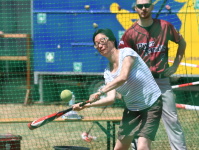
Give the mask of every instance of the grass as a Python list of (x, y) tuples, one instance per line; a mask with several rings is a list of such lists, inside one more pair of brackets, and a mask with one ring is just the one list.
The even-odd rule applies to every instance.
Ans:
[[(96, 125), (92, 128), (91, 134), (97, 137), (97, 140), (90, 143), (87, 143), (81, 139), (81, 133), (88, 130), (92, 124), (91, 122), (52, 122), (44, 126), (35, 130), (29, 130), (27, 127), (27, 123), (1, 123), (0, 133), (4, 135), (10, 133), (14, 135), (18, 135), (22, 136), (21, 145), (21, 150), (54, 150), (53, 146), (73, 146), (88, 147), (92, 150), (106, 150), (106, 145), (107, 141), (105, 133)], [(67, 108), (63, 105), (38, 105), (24, 106), (20, 104), (2, 104), (0, 107), (0, 112), (1, 118), (38, 118)], [(198, 125), (199, 121), (198, 112), (194, 111), (185, 110), (179, 109), (178, 112), (180, 121), (184, 131), (186, 138), (187, 145), (189, 150), (197, 150), (199, 146), (199, 129)], [(170, 148), (165, 130), (161, 122), (156, 138), (152, 145), (153, 150), (170, 150)], [(116, 108), (108, 107), (102, 114), (103, 117), (121, 117), (123, 110), (122, 108)], [(100, 108), (89, 108), (77, 113), (80, 115), (91, 117), (99, 116), (102, 109)], [(106, 122), (100, 122), (101, 123), (106, 129)], [(116, 129), (119, 128), (117, 124)]]

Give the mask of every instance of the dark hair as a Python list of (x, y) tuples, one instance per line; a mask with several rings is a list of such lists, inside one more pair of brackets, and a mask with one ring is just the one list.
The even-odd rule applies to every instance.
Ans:
[(117, 47), (117, 41), (115, 37), (113, 32), (111, 32), (113, 31), (107, 28), (105, 29), (99, 29), (94, 32), (93, 37), (93, 43), (95, 43), (94, 39), (95, 41), (95, 36), (100, 33), (106, 35), (109, 39), (109, 40), (114, 42), (116, 49)]

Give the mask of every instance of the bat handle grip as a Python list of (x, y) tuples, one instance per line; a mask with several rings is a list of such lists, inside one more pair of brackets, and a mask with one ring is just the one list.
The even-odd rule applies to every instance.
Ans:
[(88, 101), (86, 101), (80, 104), (79, 106), (81, 107), (88, 103), (90, 103), (89, 99)]

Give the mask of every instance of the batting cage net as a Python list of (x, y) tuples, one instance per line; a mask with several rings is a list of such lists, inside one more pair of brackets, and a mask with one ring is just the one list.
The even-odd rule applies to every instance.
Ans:
[[(76, 103), (88, 101), (90, 95), (96, 92), (104, 86), (104, 71), (109, 61), (99, 53), (94, 47), (92, 36), (97, 29), (104, 28), (108, 28), (112, 30), (116, 38), (118, 43), (125, 31), (140, 18), (135, 10), (135, 1), (123, 0), (110, 0), (106, 1), (90, 0), (73, 0), (75, 1), (64, 0), (0, 0), (0, 17), (1, 21), (0, 32), (0, 124), (0, 149), (30, 150), (73, 149), (108, 150), (113, 149), (117, 139), (117, 134), (125, 105), (120, 98), (116, 98), (115, 102), (109, 106), (87, 108), (78, 112), (71, 110), (67, 112), (61, 112), (57, 118), (46, 122), (42, 120), (47, 118), (48, 115), (65, 110), (72, 107), (71, 106)], [(187, 149), (196, 150), (199, 146), (199, 130), (198, 126), (199, 120), (199, 55), (198, 49), (199, 45), (199, 10), (199, 0), (152, 0), (154, 7), (152, 14), (152, 18), (162, 19), (171, 23), (184, 38), (187, 44), (184, 57), (181, 62), (176, 72), (170, 78), (171, 85), (174, 93), (179, 121), (182, 127), (186, 141)], [(152, 143), (152, 150), (171, 150), (170, 142), (162, 119), (155, 139)], [(169, 53), (168, 62), (171, 67), (176, 57), (178, 46), (175, 42), (169, 42)], [(63, 90), (68, 90), (62, 96), (69, 99), (62, 100), (60, 95)], [(33, 127), (29, 123), (42, 117), (45, 117), (40, 120), (32, 123)], [(133, 150), (135, 141), (133, 141), (129, 149)], [(105, 94), (99, 98), (107, 97)], [(33, 128), (40, 125), (42, 126), (35, 129)], [(173, 123), (171, 118), (170, 126)]]

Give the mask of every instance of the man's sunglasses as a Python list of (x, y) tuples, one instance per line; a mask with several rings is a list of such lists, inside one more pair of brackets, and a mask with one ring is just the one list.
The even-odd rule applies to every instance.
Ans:
[(146, 3), (148, 4), (137, 4), (136, 6), (137, 8), (142, 9), (143, 7), (148, 8), (151, 6), (151, 3)]

